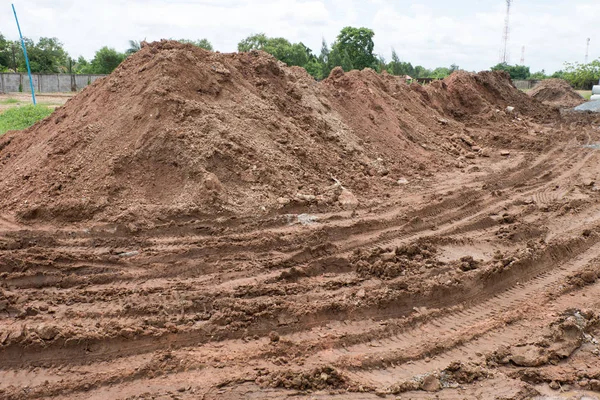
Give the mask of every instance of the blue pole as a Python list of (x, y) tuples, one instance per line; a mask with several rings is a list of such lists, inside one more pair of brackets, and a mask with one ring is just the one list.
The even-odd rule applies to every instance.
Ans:
[(16, 21), (20, 37), (23, 50), (27, 68), (28, 72), (30, 87), (32, 96), (33, 104), (36, 105), (36, 101), (30, 66), (26, 48), (21, 31), (21, 30), (14, 4), (11, 4)]

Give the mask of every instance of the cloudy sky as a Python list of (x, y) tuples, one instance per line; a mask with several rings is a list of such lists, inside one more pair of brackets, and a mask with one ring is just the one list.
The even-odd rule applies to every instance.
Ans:
[[(429, 0), (416, 1), (408, 0), (255, 0), (120, 0), (14, 0), (24, 34), (35, 39), (41, 36), (58, 37), (72, 56), (92, 58), (95, 50), (105, 45), (124, 51), (130, 39), (156, 40), (162, 38), (208, 38), (217, 50), (224, 52), (235, 51), (239, 40), (253, 33), (264, 32), (270, 36), (283, 36), (294, 42), (301, 41), (318, 53), (322, 37), (331, 43), (343, 26), (364, 26), (375, 30), (376, 52), (390, 59), (392, 46), (403, 60), (428, 67), (445, 66), (455, 63), (467, 70), (487, 69), (498, 62), (506, 7), (505, 0), (469, 0), (465, 1)], [(590, 59), (600, 58), (600, 0), (513, 0), (510, 45), (511, 63), (520, 63), (521, 49), (525, 45), (525, 63), (535, 71), (543, 69), (550, 72), (560, 69), (565, 61), (584, 61), (587, 37), (591, 38)], [(0, 0), (0, 32), (15, 40), (18, 35), (10, 7), (10, 1)]]

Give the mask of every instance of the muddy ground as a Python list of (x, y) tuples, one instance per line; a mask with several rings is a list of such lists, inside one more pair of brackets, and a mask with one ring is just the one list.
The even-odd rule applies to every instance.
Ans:
[(600, 389), (600, 314), (600, 248), (598, 196), (599, 151), (581, 146), (600, 139), (597, 128), (560, 142), (535, 159), (525, 152), (499, 157), (473, 159), (470, 172), (410, 181), (375, 208), (314, 215), (315, 221), (303, 224), (299, 215), (284, 215), (261, 220), (201, 220), (169, 223), (150, 231), (129, 232), (125, 226), (93, 226), (57, 229), (51, 226), (23, 226), (8, 218), (0, 220), (2, 253), (13, 261), (2, 266), (0, 393), (6, 399), (45, 398), (94, 399), (117, 398), (377, 398), (430, 398), (433, 391), (440, 398), (530, 398), (538, 393), (561, 398)]
[[(432, 126), (421, 130), (442, 146), (446, 129), (454, 153), (434, 152), (431, 145), (419, 146), (424, 165), (403, 176), (401, 167), (386, 174), (365, 172), (361, 180), (378, 191), (362, 194), (358, 183), (351, 187), (356, 198), (338, 192), (337, 206), (325, 207), (311, 201), (260, 208), (248, 213), (174, 215), (142, 224), (112, 218), (114, 211), (85, 219), (51, 219), (47, 213), (24, 219), (16, 200), (0, 211), (0, 399), (429, 399), (575, 399), (600, 397), (600, 151), (600, 121), (597, 116), (549, 113), (538, 118), (492, 110), (491, 117), (472, 120), (454, 111), (461, 125), (429, 110)], [(341, 100), (329, 100), (346, 121), (357, 118), (359, 107), (342, 100), (343, 77), (329, 83)], [(54, 143), (54, 136), (40, 130), (60, 125), (77, 106), (78, 99), (32, 131)], [(38, 178), (26, 176), (15, 190), (15, 180), (5, 179), (13, 192), (37, 199), (53, 194), (34, 190)], [(27, 165), (17, 163), (26, 139), (14, 139), (4, 171), (23, 172)], [(63, 151), (63, 161), (84, 153)], [(447, 86), (468, 78), (457, 74)]]

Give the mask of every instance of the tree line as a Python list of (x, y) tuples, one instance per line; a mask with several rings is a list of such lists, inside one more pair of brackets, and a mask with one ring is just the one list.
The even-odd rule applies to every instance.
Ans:
[[(344, 27), (330, 45), (323, 39), (319, 55), (301, 42), (293, 43), (283, 37), (269, 37), (263, 33), (250, 35), (238, 43), (238, 51), (243, 52), (254, 50), (265, 51), (290, 66), (304, 67), (308, 73), (318, 80), (326, 78), (335, 67), (341, 67), (346, 71), (357, 69), (371, 68), (380, 73), (385, 71), (393, 75), (402, 76), (407, 75), (413, 78), (424, 78), (443, 79), (460, 68), (456, 65), (429, 69), (419, 65), (414, 66), (410, 63), (401, 59), (395, 49), (391, 49), (391, 58), (388, 62), (383, 55), (374, 54), (374, 31), (368, 28)], [(32, 72), (43, 73), (72, 73), (109, 74), (128, 56), (140, 50), (141, 46), (139, 41), (129, 40), (129, 48), (123, 53), (105, 46), (95, 52), (94, 59), (88, 60), (83, 57), (71, 58), (58, 39), (41, 37), (36, 43), (30, 39), (25, 39)], [(564, 69), (548, 76), (544, 70), (532, 73), (529, 66), (501, 64), (491, 67), (492, 70), (503, 70), (508, 72), (512, 79), (536, 79), (561, 78), (566, 80), (576, 89), (588, 89), (600, 79), (600, 59), (587, 64), (566, 63)], [(25, 72), (26, 68), (20, 42), (8, 40), (0, 33), (0, 72)], [(212, 51), (214, 46), (206, 39), (194, 40), (180, 39), (179, 42), (188, 43)]]
[(599, 83), (600, 77), (600, 58), (587, 64), (577, 63), (565, 63), (563, 69), (551, 74), (546, 74), (544, 70), (532, 74), (529, 67), (520, 65), (498, 64), (490, 69), (494, 70), (503, 70), (509, 73), (513, 80), (542, 80), (552, 78), (556, 78), (563, 79), (576, 89), (589, 90), (594, 85)]
[[(105, 46), (96, 51), (94, 56), (90, 61), (81, 56), (76, 59), (70, 56), (59, 39), (42, 37), (36, 42), (28, 38), (24, 38), (32, 73), (58, 73), (81, 74), (109, 74), (128, 56), (140, 50), (141, 46), (140, 41), (130, 40), (128, 49), (124, 52), (120, 52), (112, 48)], [(26, 64), (20, 41), (7, 40), (0, 32), (0, 72), (27, 72)], [(211, 43), (206, 39), (195, 40), (179, 39), (180, 42), (192, 44), (209, 50), (213, 50)]]

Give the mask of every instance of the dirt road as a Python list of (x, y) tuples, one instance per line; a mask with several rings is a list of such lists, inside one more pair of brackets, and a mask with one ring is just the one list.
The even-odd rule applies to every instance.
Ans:
[[(599, 152), (581, 145), (600, 139), (595, 131), (587, 137), (567, 139), (535, 159), (523, 152), (502, 160), (477, 159), (477, 172), (410, 182), (375, 209), (318, 215), (304, 226), (297, 215), (271, 215), (261, 219), (172, 221), (151, 231), (130, 232), (126, 226), (98, 226), (79, 229), (22, 226), (8, 219), (0, 220), (2, 253), (8, 261), (3, 267), (0, 393), (5, 398), (282, 398), (372, 398), (379, 397), (426, 398), (439, 389), (438, 398), (527, 398), (560, 386), (581, 391), (599, 389), (598, 325), (600, 254), (598, 196)], [(560, 329), (575, 320), (575, 330)]]

